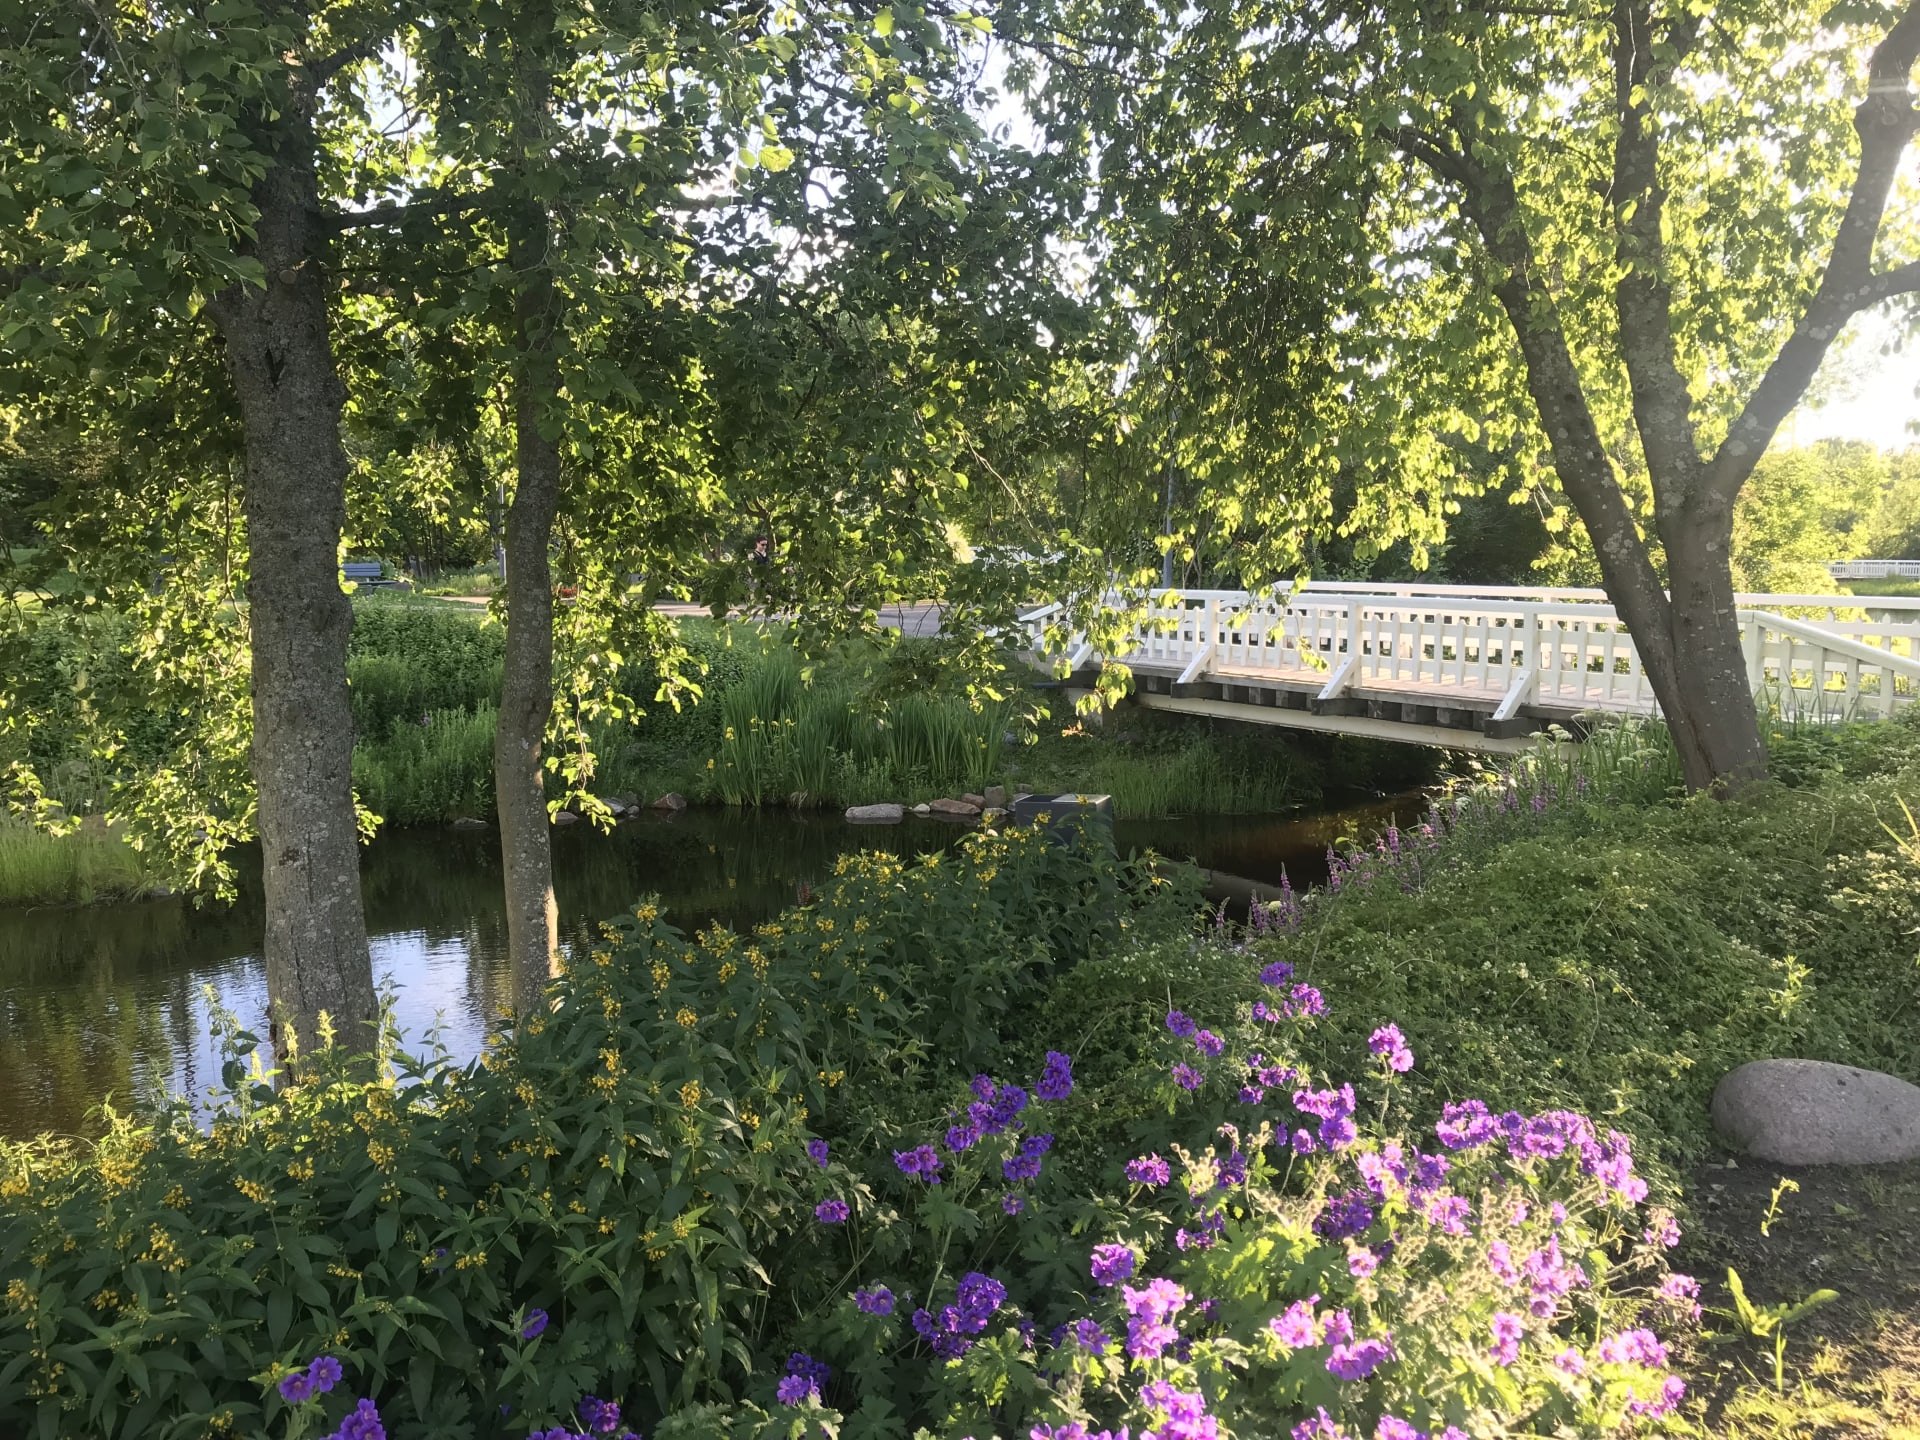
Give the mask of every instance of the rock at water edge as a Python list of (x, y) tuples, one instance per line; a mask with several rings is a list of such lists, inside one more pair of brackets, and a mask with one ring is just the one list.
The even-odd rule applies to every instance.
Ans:
[(572, 811), (563, 809), (554, 815), (552, 822), (555, 826), (568, 826), (578, 823), (580, 817)]
[(686, 809), (688, 803), (684, 797), (677, 792), (669, 792), (652, 802), (651, 808), (676, 812)]
[(929, 814), (954, 818), (973, 818), (979, 815), (980, 807), (968, 801), (945, 798), (938, 798), (929, 803)]
[(1742, 1065), (1723, 1078), (1714, 1091), (1710, 1108), (1715, 1129), (1732, 1146), (1758, 1158), (1781, 1164), (1874, 1164), (1920, 1159), (1920, 1087), (1888, 1074), (1822, 1061), (1772, 1058)]
[(904, 819), (905, 809), (901, 804), (880, 803), (849, 807), (844, 815), (848, 821), (859, 823), (899, 823)]
[(984, 796), (970, 792), (960, 797), (962, 802), (973, 806), (977, 809), (985, 809), (988, 803)]
[(461, 816), (452, 821), (450, 828), (456, 831), (481, 831), (489, 828), (487, 822), (473, 817)]
[(1005, 809), (1007, 805), (1007, 791), (1004, 785), (994, 785), (986, 787), (983, 796), (985, 810)]

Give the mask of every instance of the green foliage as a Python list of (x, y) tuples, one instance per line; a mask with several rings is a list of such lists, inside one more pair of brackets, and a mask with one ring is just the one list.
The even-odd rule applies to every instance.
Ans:
[(1776, 1394), (1785, 1392), (1784, 1362), (1787, 1328), (1821, 1306), (1840, 1298), (1836, 1291), (1823, 1288), (1814, 1291), (1797, 1303), (1779, 1302), (1764, 1306), (1755, 1305), (1749, 1298), (1738, 1272), (1730, 1267), (1727, 1272), (1727, 1285), (1736, 1307), (1729, 1314), (1749, 1337), (1771, 1342), (1774, 1364), (1774, 1382)]
[[(1920, 1074), (1920, 1050), (1911, 1021), (1920, 883), (1887, 828), (1920, 793), (1920, 724), (1907, 720), (1774, 736), (1774, 769), (1797, 784), (1770, 784), (1736, 800), (1647, 805), (1594, 804), (1574, 794), (1536, 808), (1524, 798), (1497, 815), (1499, 842), (1476, 845), (1466, 824), (1426, 862), (1408, 836), (1409, 862), (1358, 869), (1332, 903), (1308, 902), (1301, 925), (1258, 943), (1352, 1005), (1315, 1036), (1331, 1047), (1352, 1047), (1378, 1015), (1399, 1017), (1420, 1053), (1446, 1057), (1421, 1079), (1428, 1104), (1463, 1093), (1523, 1094), (1608, 1116), (1677, 1161), (1708, 1145), (1707, 1098), (1717, 1078), (1745, 1060), (1789, 1054)], [(1097, 986), (1097, 968), (1079, 973)]]
[(401, 726), (417, 725), (425, 712), (441, 710), (474, 711), (493, 704), (499, 692), (505, 632), (498, 626), (484, 623), (484, 616), (456, 607), (431, 604), (373, 593), (356, 598), (348, 667), (357, 737), (361, 740), (383, 740)]
[(1877, 513), (1892, 495), (1893, 480), (1886, 456), (1859, 442), (1830, 441), (1804, 448), (1770, 451), (1755, 469), (1736, 505), (1733, 545), (1734, 578), (1738, 589), (1796, 594), (1828, 594), (1839, 590), (1827, 569), (1828, 561), (1869, 553), (1863, 547), (1878, 543)]
[[(381, 1079), (332, 1052), (305, 1058), (302, 1085), (270, 1089), (249, 1036), (227, 1022), (226, 1096), (203, 1132), (183, 1106), (149, 1121), (113, 1115), (97, 1145), (52, 1139), (0, 1147), (0, 1423), (10, 1433), (115, 1437), (261, 1433), (286, 1413), (271, 1383), (323, 1351), (340, 1357), (348, 1373), (329, 1420), (357, 1394), (374, 1394), (395, 1437), (515, 1435), (568, 1414), (584, 1391), (621, 1394), (643, 1412), (748, 1396), (771, 1406), (777, 1345), (793, 1321), (779, 1276), (829, 1284), (795, 1180), (816, 1171), (800, 1150), (809, 1114), (863, 1140), (933, 1114), (960, 1076), (1004, 1060), (1025, 1009), (1058, 972), (1117, 942), (1158, 887), (1097, 852), (1026, 835), (972, 838), (961, 851), (911, 867), (875, 854), (849, 861), (812, 904), (745, 937), (719, 928), (687, 942), (647, 903), (614, 923), (557, 985), (554, 1005), (465, 1069), (395, 1056), (385, 1040)], [(522, 1341), (519, 1330), (536, 1307), (553, 1316), (544, 1336)]]
[(485, 818), (494, 810), (493, 757), (496, 712), (490, 704), (474, 711), (438, 710), (425, 713), (410, 724), (398, 724), (384, 742), (356, 747), (353, 769), (355, 789), (363, 804), (386, 822), (403, 825), (439, 823), (462, 816)]

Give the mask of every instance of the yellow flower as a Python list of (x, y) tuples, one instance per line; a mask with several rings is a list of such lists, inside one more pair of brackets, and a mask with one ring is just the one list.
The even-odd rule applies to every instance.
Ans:
[(698, 1022), (698, 1016), (691, 1008), (683, 1007), (676, 1012), (675, 1021), (681, 1028), (692, 1029)]
[(702, 1095), (701, 1087), (697, 1081), (689, 1081), (679, 1089), (679, 1097), (683, 1108), (692, 1109), (699, 1103)]

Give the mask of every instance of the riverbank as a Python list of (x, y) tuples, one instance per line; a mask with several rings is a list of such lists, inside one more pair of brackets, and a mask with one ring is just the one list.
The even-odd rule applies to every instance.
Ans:
[[(1491, 1433), (1534, 1433), (1533, 1416), (1488, 1382), (1487, 1335), (1512, 1334), (1500, 1371), (1530, 1395), (1570, 1385), (1610, 1410), (1606, 1434), (1642, 1434), (1656, 1401), (1715, 1436), (1901, 1435), (1914, 1410), (1913, 1192), (1907, 1171), (1804, 1172), (1758, 1239), (1780, 1172), (1716, 1150), (1704, 1101), (1720, 1074), (1749, 1059), (1798, 1054), (1920, 1076), (1911, 1016), (1920, 925), (1920, 847), (1897, 803), (1920, 806), (1920, 719), (1773, 736), (1774, 780), (1729, 801), (1671, 799), (1654, 743), (1533, 760), (1511, 778), (1348, 855), (1325, 890), (1262, 914), (1248, 933), (1196, 923), (1195, 897), (1111, 862), (1036, 847), (1031, 834), (965, 836), (938, 866), (881, 855), (846, 862), (777, 921), (680, 940), (644, 901), (568, 972), (554, 1012), (476, 1069), (445, 1072), (425, 1091), (318, 1087), (263, 1112), (236, 1110), (218, 1145), (173, 1130), (145, 1153), (127, 1131), (95, 1150), (3, 1149), (13, 1255), (52, 1255), (11, 1303), (101, 1263), (97, 1203), (167, 1230), (180, 1275), (223, 1318), (251, 1315), (259, 1287), (294, 1283), (276, 1269), (228, 1284), (212, 1240), (295, 1229), (339, 1258), (350, 1279), (319, 1275), (274, 1353), (335, 1353), (403, 1440), (457, 1415), (551, 1421), (586, 1387), (619, 1398), (649, 1433), (747, 1435), (778, 1407), (773, 1388), (795, 1350), (830, 1368), (819, 1402), (849, 1416), (877, 1392), (913, 1425), (961, 1412), (981, 1435), (1059, 1419), (1031, 1369), (1074, 1362), (1048, 1335), (1086, 1314), (1126, 1331), (1116, 1295), (1084, 1279), (1092, 1241), (1128, 1246), (1127, 1271), (1218, 1300), (1171, 1328), (1246, 1357), (1204, 1392), (1237, 1434), (1279, 1434), (1323, 1404), (1367, 1432), (1384, 1407), (1426, 1429), (1457, 1413), (1483, 1415)], [(1446, 1104), (1473, 1097), (1498, 1113), (1576, 1110), (1625, 1133), (1651, 1193), (1598, 1202), (1576, 1166), (1433, 1130)], [(959, 1270), (990, 1278), (1010, 1313), (971, 1332), (1016, 1379), (987, 1410), (966, 1366), (930, 1367), (903, 1315), (878, 1325), (849, 1296), (910, 1290), (939, 1311)], [(1391, 1333), (1390, 1362), (1331, 1388), (1319, 1361), (1287, 1371), (1267, 1323), (1311, 1292), (1345, 1313), (1356, 1346)], [(416, 1391), (421, 1355), (477, 1355), (537, 1309), (554, 1318), (585, 1371), (563, 1375), (536, 1351), (505, 1394), (463, 1363)], [(1727, 1263), (1761, 1304), (1833, 1283), (1843, 1297), (1794, 1323), (1777, 1391), (1770, 1346), (1734, 1326)], [(1409, 1184), (1367, 1161), (1395, 1142), (1446, 1158), (1459, 1201), (1372, 1205), (1366, 1185)], [(1022, 1084), (1013, 1140), (952, 1131), (976, 1073)], [(1577, 1256), (1546, 1298), (1551, 1327), (1501, 1289), (1499, 1256)], [(272, 1357), (248, 1352), (195, 1366), (210, 1396), (245, 1411)], [(1201, 1208), (1122, 1169), (1178, 1144), (1195, 1157)], [(375, 1337), (358, 1316), (402, 1268), (424, 1327)], [(1135, 1385), (1084, 1392), (1100, 1422), (1137, 1421)], [(1685, 1282), (1649, 1300), (1671, 1263), (1699, 1280), (1706, 1329), (1691, 1324)], [(646, 1383), (654, 1362), (714, 1378), (671, 1396)], [(624, 1325), (626, 1300), (644, 1292), (668, 1307), (661, 1326)], [(51, 1391), (78, 1406), (126, 1403), (65, 1381)], [(371, 1192), (396, 1222), (384, 1243), (363, 1218)], [(715, 1284), (725, 1298), (705, 1330), (689, 1318)], [(155, 1402), (186, 1416), (199, 1393), (168, 1387)], [(734, 1040), (773, 1016), (764, 1053)], [(451, 1235), (446, 1266), (419, 1263), (439, 1234)], [(545, 1263), (604, 1245), (606, 1265)], [(1679, 1209), (1680, 1249), (1662, 1247), (1668, 1206)], [(543, 1203), (542, 1190), (586, 1197), (579, 1212)], [(613, 1113), (633, 1144), (595, 1141)], [(1201, 1377), (1174, 1367), (1168, 1382), (1198, 1392)], [(492, 1267), (479, 1252), (519, 1254), (520, 1267)], [(0, 1417), (28, 1399), (0, 1384)], [(1689, 1394), (1662, 1391), (1670, 1361)], [(669, 1169), (692, 1187), (664, 1200)], [(417, 1164), (432, 1185), (396, 1185)]]
[[(926, 641), (845, 643), (805, 670), (781, 633), (689, 617), (679, 621), (700, 693), (655, 701), (638, 718), (592, 725), (592, 793), (642, 806), (673, 792), (697, 807), (824, 811), (877, 802), (917, 803), (1003, 784), (1011, 791), (1108, 793), (1122, 818), (1304, 814), (1432, 783), (1444, 764), (1438, 752), (1139, 710), (1130, 706), (1100, 717), (1079, 716), (1062, 693), (1019, 671), (1007, 675), (999, 698), (971, 696), (950, 677)], [(360, 800), (389, 829), (444, 827), (461, 818), (490, 823), (494, 814), (492, 751), (503, 636), (482, 610), (377, 591), (357, 598), (348, 668), (355, 724), (354, 781)], [(0, 831), (0, 905), (77, 903), (138, 893), (159, 879), (136, 853), (93, 830), (57, 840), (15, 828)], [(31, 756), (55, 800), (83, 816), (111, 803), (77, 711), (65, 752)], [(113, 619), (98, 616), (45, 634), (46, 666), (58, 669), (62, 643), (89, 656), (114, 653)], [(636, 668), (621, 681), (630, 694), (653, 697), (664, 677)], [(159, 749), (122, 757), (122, 766), (162, 763)]]

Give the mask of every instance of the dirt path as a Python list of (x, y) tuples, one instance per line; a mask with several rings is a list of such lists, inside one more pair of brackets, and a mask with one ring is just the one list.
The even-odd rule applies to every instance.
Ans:
[[(1745, 1336), (1730, 1315), (1708, 1313), (1706, 1328), (1734, 1338), (1703, 1345), (1691, 1361), (1706, 1434), (1727, 1440), (1763, 1437), (1879, 1437), (1883, 1440), (1920, 1440), (1920, 1163), (1890, 1166), (1794, 1168), (1741, 1160), (1731, 1169), (1723, 1161), (1702, 1166), (1692, 1176), (1693, 1225), (1676, 1259), (1677, 1267), (1699, 1277), (1708, 1311), (1733, 1309), (1726, 1279), (1729, 1266), (1737, 1270), (1753, 1304), (1795, 1303), (1822, 1287), (1839, 1292), (1838, 1298), (1788, 1327), (1784, 1391), (1774, 1389), (1772, 1344)], [(1775, 1208), (1775, 1189), (1784, 1178), (1800, 1188), (1782, 1192)]]

